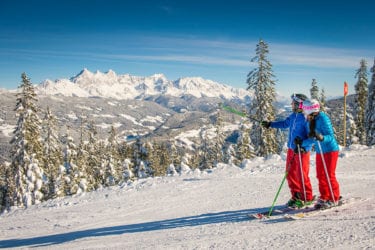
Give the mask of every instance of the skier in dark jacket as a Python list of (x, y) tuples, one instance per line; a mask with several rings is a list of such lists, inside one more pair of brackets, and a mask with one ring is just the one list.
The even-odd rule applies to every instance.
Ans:
[(306, 125), (306, 120), (302, 111), (302, 102), (308, 98), (302, 94), (294, 94), (291, 96), (292, 100), (292, 107), (293, 113), (288, 116), (284, 121), (274, 121), (270, 122), (266, 121), (262, 121), (262, 126), (269, 128), (289, 128), (288, 142), (287, 143), (288, 148), (286, 162), (286, 168), (288, 185), (290, 190), (291, 196), (290, 200), (286, 203), (289, 207), (300, 208), (308, 204), (311, 204), (313, 200), (313, 193), (310, 179), (309, 177), (310, 147), (307, 146), (303, 149), (299, 147), (295, 144), (295, 141), (301, 141), (308, 138), (308, 135)]
[(306, 116), (308, 121), (307, 128), (309, 137), (302, 142), (301, 147), (310, 148), (313, 144), (316, 151), (316, 172), (318, 181), (320, 196), (318, 201), (315, 206), (316, 208), (325, 209), (334, 206), (340, 202), (340, 195), (339, 184), (336, 178), (335, 172), (338, 158), (339, 148), (338, 144), (336, 140), (331, 122), (328, 116), (324, 112), (320, 111), (320, 105), (318, 101), (313, 99), (311, 100), (304, 101), (302, 108), (304, 113)]

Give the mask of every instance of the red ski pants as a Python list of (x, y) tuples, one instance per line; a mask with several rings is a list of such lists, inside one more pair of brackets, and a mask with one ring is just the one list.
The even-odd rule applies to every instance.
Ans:
[[(300, 158), (298, 153), (294, 153), (293, 149), (288, 149), (286, 163), (286, 171), (288, 172), (287, 177), (288, 184), (291, 194), (293, 198), (298, 198), (296, 196), (297, 192), (300, 195), (299, 199), (304, 200), (308, 200), (306, 201), (312, 200), (313, 196), (312, 187), (311, 182), (309, 176), (309, 172), (310, 152), (300, 154), (301, 156), (302, 170), (303, 174), (301, 174)], [(303, 188), (302, 178), (303, 178), (305, 189), (305, 193)], [(304, 196), (306, 191), (306, 197)]]
[[(333, 201), (331, 192), (329, 184), (331, 186), (334, 197), (334, 201), (338, 201), (340, 196), (339, 184), (337, 181), (335, 171), (336, 173), (336, 168), (338, 157), (338, 151), (333, 152), (323, 153), (324, 158), (323, 162), (321, 153), (316, 153), (316, 169), (317, 177), (319, 184), (320, 199), (325, 200), (329, 200)], [(325, 171), (324, 162), (326, 164), (329, 183), (327, 180), (327, 176)]]

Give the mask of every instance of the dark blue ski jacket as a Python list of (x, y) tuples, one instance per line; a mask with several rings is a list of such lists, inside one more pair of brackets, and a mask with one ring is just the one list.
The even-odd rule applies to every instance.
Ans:
[[(275, 128), (283, 128), (281, 129), (289, 128), (289, 132), (287, 145), (289, 149), (293, 149), (293, 151), (296, 147), (294, 141), (297, 136), (304, 140), (308, 138), (307, 124), (308, 124), (303, 114), (304, 113), (297, 113), (293, 112), (292, 114), (288, 116), (285, 120), (281, 121), (274, 121), (270, 123), (270, 127)], [(308, 151), (310, 150), (312, 145), (311, 144), (307, 146), (305, 146), (305, 150)]]

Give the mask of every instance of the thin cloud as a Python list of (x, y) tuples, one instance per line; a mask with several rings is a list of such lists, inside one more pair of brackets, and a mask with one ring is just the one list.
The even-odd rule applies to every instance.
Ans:
[[(157, 44), (161, 44), (165, 46), (164, 48), (159, 47), (157, 57), (164, 61), (181, 61), (177, 58), (187, 58), (190, 63), (199, 63), (201, 59), (203, 63), (207, 63), (215, 65), (250, 66), (250, 60), (255, 54), (255, 50), (257, 41), (238, 42), (219, 40), (210, 40), (190, 38), (184, 38), (159, 37), (150, 39)], [(359, 61), (363, 58), (369, 61), (373, 60), (368, 56), (374, 53), (370, 51), (347, 49), (342, 49), (291, 44), (269, 43), (270, 52), (269, 56), (273, 64), (288, 65), (293, 65), (310, 67), (331, 68), (352, 68), (357, 66)], [(165, 56), (164, 52), (168, 53), (171, 47), (174, 49), (175, 56)], [(191, 56), (198, 53), (202, 56)], [(151, 60), (156, 60), (154, 55)], [(148, 60), (147, 55), (143, 59)], [(175, 50), (175, 48), (180, 48), (180, 50)]]
[[(122, 47), (110, 52), (106, 49), (99, 53), (94, 51), (92, 47), (90, 52), (76, 50), (68, 52), (38, 49), (0, 49), (0, 55), (8, 56), (24, 57), (26, 55), (30, 58), (44, 58), (92, 60), (109, 61), (113, 60), (117, 61), (121, 60), (143, 62), (163, 62), (193, 64), (210, 66), (245, 67), (252, 67), (256, 65), (249, 60), (255, 55), (255, 50), (257, 41), (229, 41), (217, 39), (198, 39), (194, 37), (187, 38), (179, 37), (143, 37), (140, 41), (139, 47)], [(358, 66), (360, 59), (373, 60), (365, 55), (373, 54), (374, 52), (358, 50), (329, 48), (313, 46), (308, 46), (292, 44), (269, 43), (270, 52), (269, 57), (272, 64), (281, 66), (285, 65), (292, 66), (314, 67), (321, 68), (352, 68)]]

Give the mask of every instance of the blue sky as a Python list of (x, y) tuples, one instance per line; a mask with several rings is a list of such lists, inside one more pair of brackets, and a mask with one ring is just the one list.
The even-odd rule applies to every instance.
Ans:
[(366, 60), (369, 68), (373, 67), (375, 55), (375, 39), (373, 10), (375, 6), (375, 1), (348, 2), (344, 1), (310, 1), (306, 3), (302, 1), (246, 1), (242, 0), (220, 1), (134, 0), (130, 1), (100, 0), (49, 1), (43, 0), (0, 0), (0, 88), (15, 89), (19, 86), (22, 72), (26, 72), (35, 85), (46, 79), (70, 78), (86, 68), (93, 72), (97, 70), (105, 72), (112, 68), (117, 74), (129, 74), (141, 76), (163, 73), (169, 80), (175, 80), (181, 77), (198, 76), (239, 88), (246, 88), (246, 76), (256, 66), (249, 61), (255, 54), (255, 48), (260, 38), (269, 43), (269, 59), (272, 64), (276, 82), (276, 90), (285, 96), (293, 92), (302, 92), (308, 95), (313, 77), (317, 82), (319, 87), (324, 88), (327, 96), (342, 95), (344, 81), (349, 82), (349, 92), (354, 94), (355, 73), (362, 58)]

